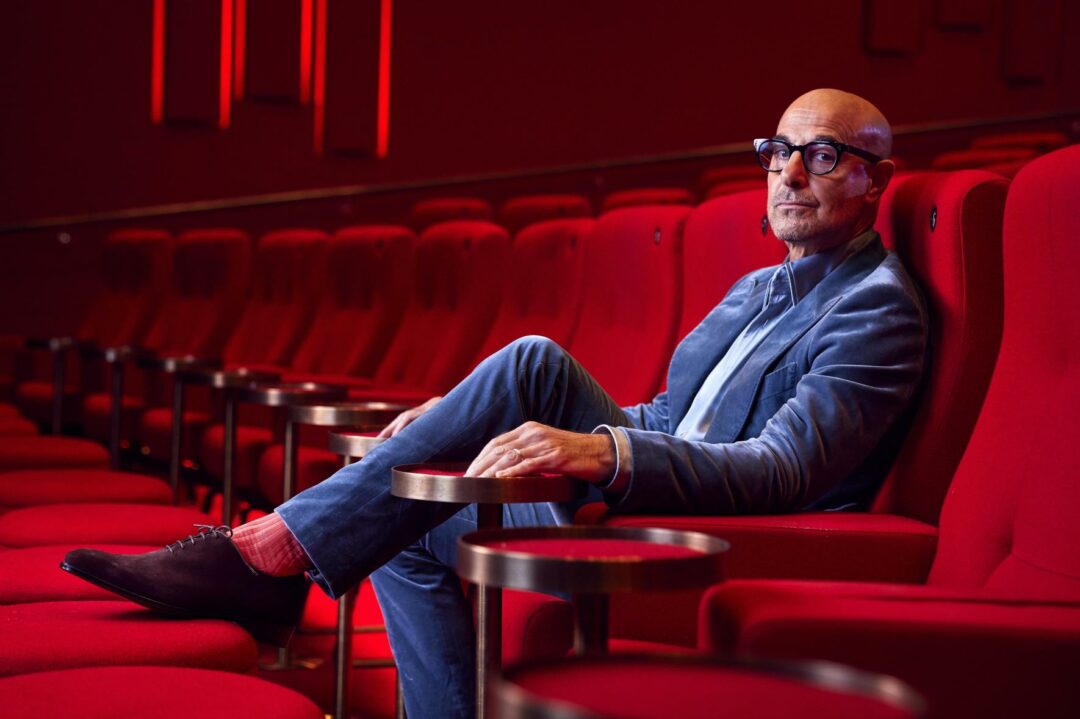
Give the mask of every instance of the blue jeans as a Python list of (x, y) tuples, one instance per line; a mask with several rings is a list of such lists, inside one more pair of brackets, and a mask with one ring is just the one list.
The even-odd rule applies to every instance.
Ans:
[[(629, 426), (629, 418), (577, 362), (555, 343), (542, 337), (525, 337), (489, 357), (437, 405), (364, 458), (281, 505), (276, 510), (305, 549), (315, 568), (311, 576), (331, 597), (338, 597), (370, 574), (386, 620), (389, 637), (402, 681), (409, 719), (467, 717), (475, 715), (475, 642), (471, 610), (454, 570), (457, 537), (476, 528), (475, 507), (404, 499), (390, 495), (390, 469), (397, 465), (430, 461), (471, 461), (490, 439), (530, 420), (569, 430), (589, 432), (599, 425)], [(568, 523), (579, 502), (572, 505), (555, 503), (508, 505), (503, 513), (506, 526), (530, 526)]]

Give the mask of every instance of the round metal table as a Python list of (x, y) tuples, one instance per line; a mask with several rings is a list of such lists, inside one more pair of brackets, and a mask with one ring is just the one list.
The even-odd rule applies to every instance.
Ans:
[[(504, 478), (463, 476), (468, 465), (460, 463), (427, 463), (404, 465), (392, 468), (391, 493), (395, 496), (419, 500), (477, 505), (477, 526), (486, 530), (497, 530), (502, 527), (502, 505), (512, 503), (545, 502), (561, 502), (583, 497), (587, 489), (586, 482), (562, 475), (535, 475)], [(486, 689), (488, 677), (496, 675), (501, 665), (501, 623), (502, 619), (501, 588), (485, 580), (465, 577), (477, 585), (477, 717), (483, 717), (486, 710)]]
[(601, 719), (605, 717), (624, 719), (711, 719), (716, 716), (788, 719), (796, 706), (798, 716), (825, 716), (837, 719), (912, 719), (923, 715), (925, 703), (915, 691), (895, 678), (863, 672), (833, 663), (753, 660), (698, 656), (617, 655), (578, 657), (520, 664), (504, 673), (493, 685), (493, 702), (497, 710), (493, 715), (509, 719)]
[(612, 593), (700, 588), (719, 582), (724, 578), (724, 564), (729, 542), (705, 533), (655, 528), (588, 526), (562, 526), (481, 530), (464, 535), (458, 539), (458, 572), (465, 580), (507, 588), (571, 595), (574, 607), (575, 625), (575, 651), (579, 654), (606, 654), (608, 638), (608, 595)]
[(359, 427), (351, 431), (338, 431), (329, 433), (328, 444), (329, 450), (342, 456), (344, 465), (346, 466), (356, 460), (364, 457), (373, 449), (386, 441), (386, 438), (381, 438), (376, 435), (386, 425), (368, 425)]

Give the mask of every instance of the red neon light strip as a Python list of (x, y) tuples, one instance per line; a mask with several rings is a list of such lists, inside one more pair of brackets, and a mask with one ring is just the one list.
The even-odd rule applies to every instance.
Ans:
[(377, 109), (377, 132), (375, 158), (382, 159), (387, 156), (388, 146), (389, 120), (390, 78), (391, 7), (392, 0), (381, 0), (380, 27), (379, 70)]
[(307, 104), (311, 102), (312, 78), (312, 52), (313, 0), (301, 0), (300, 45), (299, 82), (299, 100), (301, 104)]
[(160, 124), (163, 120), (164, 61), (165, 49), (165, 0), (154, 0), (153, 9), (152, 32), (151, 105), (151, 119), (154, 124)]
[(235, 24), (233, 70), (233, 97), (238, 101), (243, 99), (246, 67), (246, 0), (235, 0)]
[(327, 0), (317, 0), (317, 7), (315, 23), (314, 81), (313, 96), (314, 111), (315, 149), (316, 153), (322, 153), (324, 149), (325, 118), (324, 113), (326, 65), (326, 26)]
[(231, 96), (231, 81), (233, 69), (233, 13), (233, 0), (221, 0), (222, 13), (219, 100), (219, 111), (218, 128), (225, 129), (230, 125)]

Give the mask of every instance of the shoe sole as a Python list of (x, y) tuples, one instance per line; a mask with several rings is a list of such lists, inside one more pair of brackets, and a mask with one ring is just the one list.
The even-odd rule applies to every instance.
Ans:
[[(204, 618), (217, 619), (221, 618), (201, 615), (182, 608), (172, 606), (112, 584), (98, 577), (83, 571), (63, 560), (60, 564), (61, 569), (88, 582), (161, 614), (178, 619), (200, 619)], [(296, 627), (271, 623), (252, 621), (242, 621), (226, 619), (239, 625), (251, 634), (257, 641), (283, 648), (287, 647)]]

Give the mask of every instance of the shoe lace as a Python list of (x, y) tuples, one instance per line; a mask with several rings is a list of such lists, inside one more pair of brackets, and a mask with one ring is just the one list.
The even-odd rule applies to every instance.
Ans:
[(185, 538), (169, 544), (164, 547), (171, 553), (182, 549), (186, 546), (194, 546), (197, 541), (205, 541), (209, 538), (215, 536), (226, 538), (231, 538), (232, 534), (232, 528), (222, 525), (218, 526), (201, 524), (195, 524), (194, 527), (200, 531), (196, 534), (192, 534)]

